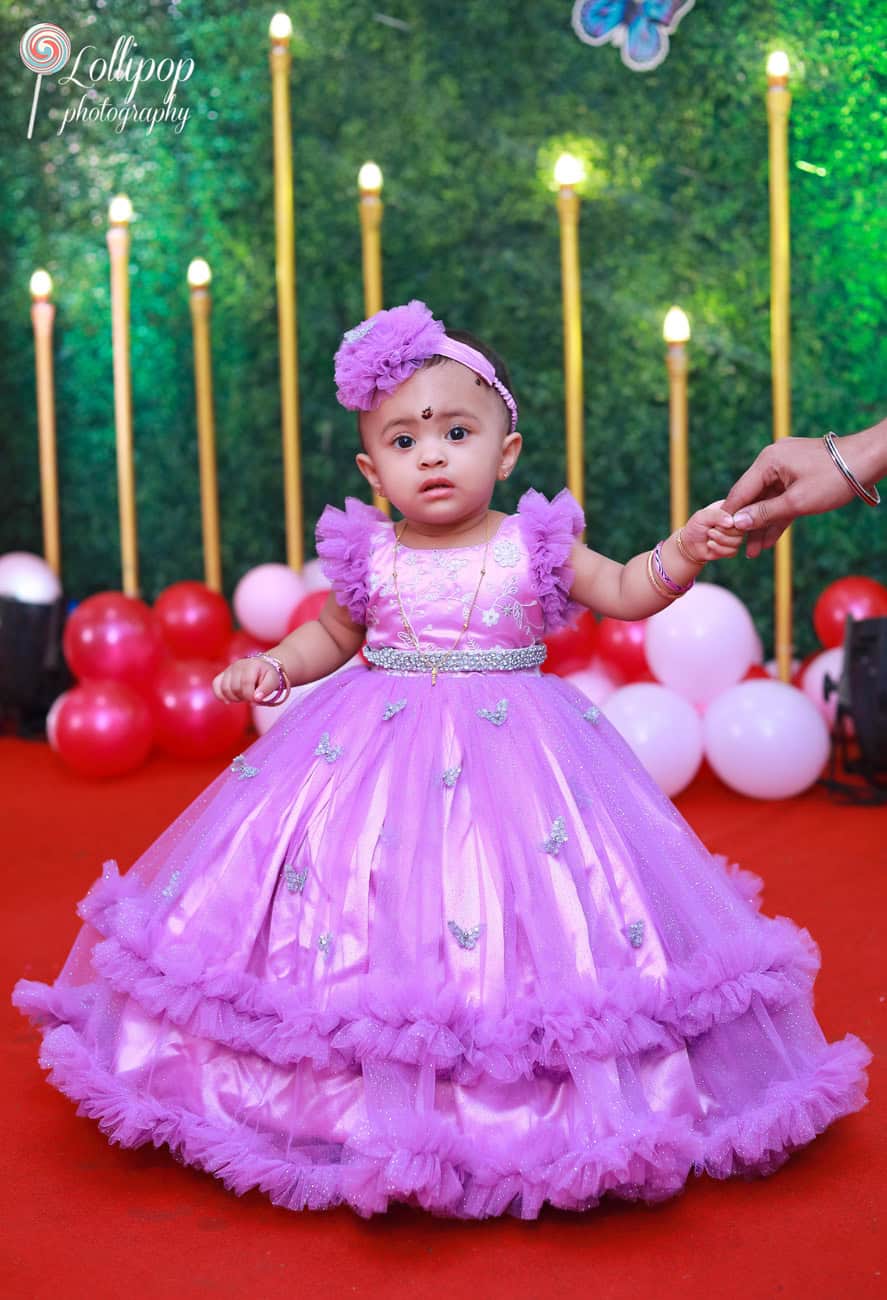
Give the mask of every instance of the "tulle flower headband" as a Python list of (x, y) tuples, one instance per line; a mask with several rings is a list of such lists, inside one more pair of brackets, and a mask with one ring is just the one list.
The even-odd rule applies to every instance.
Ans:
[(448, 337), (442, 322), (434, 319), (428, 307), (418, 299), (404, 305), (377, 312), (346, 333), (335, 357), (335, 377), (338, 401), (349, 410), (373, 410), (415, 372), (428, 357), (439, 355), (458, 361), (476, 373), (499, 393), (510, 412), (512, 433), (517, 426), (518, 410), (514, 397), (496, 375), (492, 363), (473, 347)]

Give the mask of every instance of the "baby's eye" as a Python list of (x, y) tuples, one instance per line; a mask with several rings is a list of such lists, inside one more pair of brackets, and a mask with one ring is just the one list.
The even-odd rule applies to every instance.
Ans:
[(458, 434), (463, 436), (456, 439), (457, 440), (463, 440), (469, 436), (469, 431), (463, 426), (454, 426), (447, 432), (451, 434)]
[(393, 441), (393, 445), (401, 449), (408, 449), (401, 445), (403, 438), (411, 442), (413, 441), (410, 435), (397, 435)]

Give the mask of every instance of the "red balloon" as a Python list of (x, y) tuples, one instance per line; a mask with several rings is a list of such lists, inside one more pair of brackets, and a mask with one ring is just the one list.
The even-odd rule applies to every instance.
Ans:
[(814, 627), (823, 647), (832, 648), (843, 644), (845, 620), (849, 614), (855, 620), (887, 616), (887, 587), (871, 578), (853, 575), (836, 581), (825, 588), (817, 600), (813, 614)]
[(320, 589), (311, 592), (302, 598), (291, 614), (287, 627), (287, 634), (303, 624), (316, 618), (320, 611), (326, 603), (329, 593), (329, 589)]
[(176, 583), (165, 589), (154, 602), (154, 613), (167, 647), (177, 658), (195, 658), (212, 659), (224, 653), (232, 634), (232, 621), (228, 605), (223, 596), (197, 581), (185, 580)]
[(217, 699), (212, 691), (212, 680), (225, 665), (222, 661), (192, 660), (172, 660), (165, 663), (158, 672), (154, 685), (154, 718), (158, 745), (172, 755), (185, 758), (208, 758), (227, 754), (244, 732), (249, 720), (249, 705), (245, 702), (227, 704)]
[(251, 634), (243, 630), (238, 630), (231, 637), (223, 656), (225, 666), (229, 665), (238, 659), (247, 657), (257, 651), (266, 651), (270, 649), (269, 645), (258, 642)]
[(594, 654), (598, 633), (598, 625), (591, 610), (585, 610), (573, 625), (561, 628), (545, 636), (544, 641), (548, 651), (547, 658), (541, 666), (541, 671), (565, 676), (588, 666)]
[(642, 674), (649, 671), (645, 650), (645, 638), (648, 619), (625, 621), (610, 617), (604, 617), (599, 625), (597, 652), (607, 662), (619, 668), (630, 683), (635, 680)]
[(54, 747), (67, 766), (84, 776), (105, 777), (120, 775), (138, 768), (147, 757), (153, 743), (153, 722), (149, 705), (135, 689), (116, 681), (87, 681), (65, 693), (60, 702), (54, 724)]
[(772, 680), (771, 676), (762, 664), (752, 664), (749, 668), (743, 680), (758, 679)]
[(87, 598), (78, 605), (66, 622), (63, 639), (64, 654), (72, 672), (77, 678), (111, 680), (126, 683), (146, 692), (162, 656), (162, 641), (150, 609), (143, 601), (117, 592), (103, 592)]

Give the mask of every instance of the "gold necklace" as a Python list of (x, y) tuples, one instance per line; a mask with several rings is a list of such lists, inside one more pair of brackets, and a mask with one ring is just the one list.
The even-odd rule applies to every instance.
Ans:
[[(479, 579), (471, 604), (455, 642), (440, 664), (432, 668), (432, 686), (436, 685), (437, 672), (444, 666), (456, 649), (469, 625), (470, 620), (485, 573), (488, 548), (489, 513), (485, 519), (485, 545)], [(410, 636), (417, 652), (421, 653), (418, 639), (404, 609), (397, 580), (397, 553), (400, 542), (409, 521), (405, 520), (399, 537), (395, 526), (394, 535), (395, 540), (393, 558), (393, 582), (404, 628)]]

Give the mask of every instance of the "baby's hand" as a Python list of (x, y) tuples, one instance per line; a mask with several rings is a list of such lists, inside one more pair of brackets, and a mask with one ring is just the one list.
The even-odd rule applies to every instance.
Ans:
[(274, 667), (266, 661), (259, 658), (242, 658), (235, 661), (213, 679), (212, 688), (217, 698), (225, 702), (247, 701), (257, 703), (277, 690), (279, 683), (278, 673)]
[(696, 512), (682, 528), (681, 535), (685, 548), (700, 563), (722, 558), (727, 558), (736, 555), (741, 546), (744, 535), (742, 531), (734, 527), (732, 517), (722, 509), (724, 498)]

